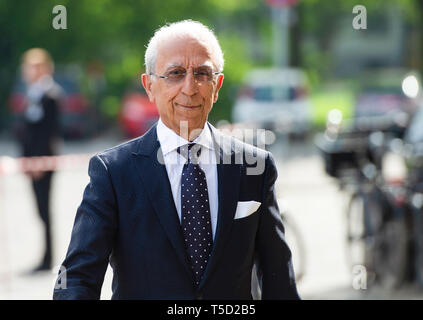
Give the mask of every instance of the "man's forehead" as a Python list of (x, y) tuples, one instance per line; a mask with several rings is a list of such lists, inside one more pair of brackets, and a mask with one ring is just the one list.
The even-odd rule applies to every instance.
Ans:
[(174, 37), (160, 43), (157, 49), (157, 62), (160, 61), (162, 65), (167, 68), (174, 66), (188, 67), (186, 63), (195, 63), (195, 67), (202, 66), (206, 66), (213, 67), (213, 53), (210, 45), (209, 45), (204, 41), (190, 37)]

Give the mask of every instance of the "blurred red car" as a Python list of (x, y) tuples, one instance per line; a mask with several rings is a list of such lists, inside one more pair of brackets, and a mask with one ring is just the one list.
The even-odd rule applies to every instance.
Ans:
[(123, 130), (127, 137), (132, 138), (137, 137), (145, 133), (159, 118), (159, 114), (156, 105), (148, 100), (147, 95), (139, 92), (130, 92), (125, 95), (123, 99), (122, 106), (119, 116), (119, 122)]

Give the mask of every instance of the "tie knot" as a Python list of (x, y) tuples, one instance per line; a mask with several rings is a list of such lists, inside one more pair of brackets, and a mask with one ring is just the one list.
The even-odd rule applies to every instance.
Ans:
[(201, 145), (194, 143), (190, 143), (185, 145), (184, 145), (177, 148), (177, 152), (183, 156), (184, 158), (188, 160), (188, 163), (191, 162), (195, 164), (198, 164), (199, 157), (201, 153)]

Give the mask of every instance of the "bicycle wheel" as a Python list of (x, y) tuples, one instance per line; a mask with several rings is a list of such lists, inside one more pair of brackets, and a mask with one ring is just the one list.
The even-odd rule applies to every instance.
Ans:
[[(354, 194), (351, 199), (348, 212), (348, 241), (351, 266), (362, 265), (366, 268), (368, 279), (368, 283), (372, 284), (376, 282), (388, 289), (396, 288), (404, 282), (407, 270), (408, 246), (408, 234), (403, 212), (400, 212), (401, 208), (392, 208), (384, 194), (377, 190), (373, 190), (369, 192), (362, 192)], [(392, 210), (397, 210), (394, 216)]]
[(251, 293), (254, 301), (255, 300), (261, 300), (261, 288), (260, 284), (258, 280), (257, 273), (257, 265), (255, 264), (253, 265), (252, 274), (251, 289)]
[(366, 265), (366, 241), (365, 218), (365, 200), (363, 196), (359, 193), (354, 193), (351, 197), (347, 209), (347, 224), (346, 222), (347, 230), (347, 254), (348, 264), (353, 267), (357, 265)]
[(408, 248), (408, 231), (403, 217), (399, 217), (385, 222), (382, 230), (377, 234), (373, 251), (374, 253), (374, 265), (378, 282), (384, 287), (388, 289), (398, 288), (405, 280), (407, 270)]
[(378, 202), (374, 201), (372, 196), (367, 192), (360, 191), (353, 194), (352, 195), (348, 204), (347, 211), (347, 257), (349, 264), (353, 269), (356, 266), (365, 266), (367, 273), (367, 283), (373, 283), (376, 277), (376, 272), (374, 264), (374, 252), (375, 236), (381, 228), (383, 220), (383, 213)]
[(293, 266), (296, 278), (297, 283), (301, 281), (304, 276), (306, 269), (306, 256), (305, 245), (299, 229), (292, 219), (288, 218), (286, 214), (282, 214), (281, 216), (285, 229), (285, 234), (286, 240), (291, 251), (292, 255)]

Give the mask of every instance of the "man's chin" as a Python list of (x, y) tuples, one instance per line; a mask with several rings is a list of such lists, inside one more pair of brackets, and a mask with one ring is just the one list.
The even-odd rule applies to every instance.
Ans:
[(189, 126), (194, 128), (199, 125), (204, 125), (205, 120), (204, 122), (203, 118), (204, 118), (203, 108), (197, 107), (199, 108), (185, 109), (180, 109), (176, 110), (175, 116), (179, 123), (184, 123), (188, 122)]

